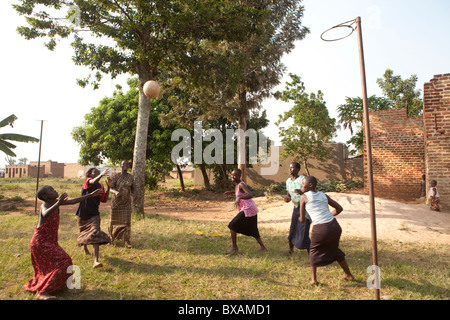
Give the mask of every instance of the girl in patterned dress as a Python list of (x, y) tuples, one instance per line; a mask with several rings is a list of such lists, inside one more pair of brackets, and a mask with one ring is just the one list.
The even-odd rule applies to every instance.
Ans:
[(131, 248), (130, 238), (131, 236), (131, 225), (132, 203), (132, 197), (134, 198), (135, 189), (134, 178), (132, 175), (127, 172), (130, 167), (129, 161), (125, 160), (121, 164), (122, 172), (114, 175), (110, 187), (110, 191), (113, 195), (111, 203), (111, 219), (109, 229), (109, 234), (112, 242), (116, 239), (123, 239), (125, 247)]
[(302, 193), (302, 183), (304, 176), (298, 174), (301, 167), (298, 162), (292, 162), (289, 169), (291, 177), (286, 180), (286, 186), (287, 194), (284, 199), (285, 203), (292, 201), (294, 205), (291, 221), (288, 239), (289, 247), (288, 255), (292, 254), (294, 246), (299, 250), (306, 249), (309, 254), (310, 242), (309, 232), (310, 228), (310, 220), (308, 215), (306, 213), (306, 218), (305, 222), (299, 222), (300, 212), (299, 208), (300, 206), (300, 200)]
[(235, 186), (235, 191), (228, 191), (223, 194), (227, 196), (234, 194), (236, 195), (235, 206), (238, 210), (238, 213), (234, 219), (230, 222), (228, 226), (230, 230), (232, 243), (232, 248), (225, 254), (230, 255), (236, 254), (238, 252), (237, 239), (237, 232), (247, 236), (251, 236), (255, 238), (260, 246), (260, 251), (267, 251), (261, 239), (257, 225), (257, 216), (258, 210), (255, 203), (252, 199), (252, 194), (245, 183), (241, 179), (241, 169), (235, 169), (232, 173), (232, 181)]
[(50, 186), (44, 186), (38, 191), (37, 195), (40, 200), (44, 201), (40, 209), (39, 220), (30, 243), (31, 259), (34, 271), (34, 277), (23, 286), (24, 290), (34, 293), (37, 292), (37, 299), (42, 300), (57, 299), (51, 293), (67, 288), (67, 281), (70, 276), (66, 269), (73, 264), (71, 258), (58, 244), (58, 231), (60, 218), (59, 213), (59, 207), (62, 205), (68, 205), (78, 203), (84, 200), (98, 195), (101, 191), (99, 189), (78, 198), (68, 199), (66, 192), (60, 195)]

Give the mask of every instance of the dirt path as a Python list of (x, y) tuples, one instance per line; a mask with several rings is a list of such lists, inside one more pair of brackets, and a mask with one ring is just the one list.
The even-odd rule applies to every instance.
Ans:
[[(375, 198), (377, 233), (377, 240), (393, 240), (403, 242), (443, 243), (450, 244), (450, 212), (436, 212), (430, 211), (428, 206), (421, 204), (410, 204), (389, 200)], [(237, 214), (232, 201), (225, 201), (219, 194), (214, 200), (206, 201), (180, 201), (167, 199), (162, 199), (155, 204), (146, 206), (145, 212), (168, 216), (179, 219), (228, 222)], [(343, 230), (343, 236), (370, 238), (371, 234), (369, 199), (367, 195), (359, 194), (329, 193), (327, 194), (343, 206), (344, 210), (337, 218)], [(273, 228), (288, 232), (292, 213), (292, 203), (284, 203), (281, 196), (269, 198), (261, 197), (253, 198), (259, 207), (258, 222), (260, 227)], [(61, 207), (61, 213), (75, 213), (77, 205)], [(29, 201), (25, 211), (34, 212), (34, 201)], [(102, 210), (109, 211), (109, 203), (102, 204)], [(21, 213), (10, 211), (12, 215)]]
[[(430, 211), (428, 206), (421, 204), (408, 204), (391, 200), (381, 199), (375, 199), (375, 205), (377, 232), (377, 240), (396, 240), (402, 242), (414, 242), (418, 241), (450, 244), (450, 212), (436, 212)], [(180, 219), (229, 222), (236, 215), (236, 210), (233, 206), (233, 202), (217, 201), (181, 203), (174, 201), (149, 207), (145, 210), (154, 213), (169, 216)], [(334, 199), (343, 206), (344, 210), (337, 218), (343, 230), (343, 236), (371, 238), (370, 212), (369, 196), (360, 194), (327, 193)], [(292, 213), (292, 204), (284, 202), (280, 196), (271, 200), (264, 197), (255, 198), (259, 211), (258, 223), (262, 227), (274, 228), (288, 232)]]

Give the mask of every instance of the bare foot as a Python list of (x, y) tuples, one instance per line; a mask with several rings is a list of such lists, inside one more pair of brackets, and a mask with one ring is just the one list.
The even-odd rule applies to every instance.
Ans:
[(125, 247), (129, 249), (133, 247), (132, 246), (130, 242), (129, 241), (125, 241), (124, 243)]
[(265, 247), (261, 247), (258, 251), (265, 252), (267, 252), (267, 249)]
[(319, 284), (320, 283), (316, 281), (318, 280), (313, 280), (309, 283), (314, 286), (318, 286)]
[(355, 280), (353, 275), (351, 274), (346, 274), (344, 275), (339, 277), (340, 280), (354, 281)]
[(58, 300), (58, 298), (54, 296), (47, 294), (38, 294), (36, 297), (37, 300)]
[(103, 267), (103, 264), (99, 262), (94, 262), (93, 268), (96, 269), (94, 268), (98, 268)]
[(293, 253), (293, 251), (291, 250), (288, 251), (283, 254), (286, 256), (291, 256)]
[(228, 252), (224, 253), (229, 256), (233, 255), (237, 253), (238, 253), (238, 248), (234, 248), (230, 249)]

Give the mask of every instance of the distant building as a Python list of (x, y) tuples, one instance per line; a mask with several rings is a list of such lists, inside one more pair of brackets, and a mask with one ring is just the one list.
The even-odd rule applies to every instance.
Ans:
[[(87, 170), (94, 166), (84, 166), (77, 163), (60, 163), (53, 161), (40, 162), (39, 176), (42, 178), (48, 177), (63, 178), (84, 178)], [(32, 177), (36, 178), (38, 174), (38, 161), (32, 161), (27, 165), (6, 165), (5, 167), (4, 178), (11, 178)], [(110, 175), (120, 172), (121, 168), (109, 168), (110, 170)], [(101, 171), (102, 171), (108, 167), (96, 167)]]
[[(68, 163), (66, 164), (53, 161), (46, 161), (40, 162), (39, 175), (41, 178), (47, 177), (72, 178), (84, 177), (85, 166), (75, 163)], [(32, 161), (27, 165), (5, 165), (5, 171), (4, 178), (36, 177), (38, 176), (38, 161)]]

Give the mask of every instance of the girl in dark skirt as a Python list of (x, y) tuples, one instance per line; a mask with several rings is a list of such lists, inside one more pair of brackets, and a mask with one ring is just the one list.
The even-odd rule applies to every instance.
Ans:
[(311, 241), (309, 236), (310, 226), (311, 222), (307, 217), (303, 223), (299, 221), (300, 215), (300, 207), (294, 207), (293, 210), (290, 227), (288, 239), (289, 243), (289, 250), (288, 254), (292, 254), (294, 246), (300, 250), (306, 249), (309, 255)]
[[(350, 280), (355, 280), (345, 259), (345, 254), (339, 248), (339, 243), (342, 230), (338, 222), (334, 217), (344, 210), (339, 204), (328, 196), (321, 192), (316, 191), (317, 181), (315, 177), (309, 176), (303, 179), (302, 188), (304, 193), (300, 200), (300, 221), (305, 222), (305, 216), (307, 211), (312, 221), (313, 225), (311, 235), (310, 257), (311, 279), (311, 284), (318, 285), (316, 274), (317, 267), (321, 266), (325, 266), (337, 261), (344, 271), (345, 275), (341, 279)], [(335, 208), (331, 212), (328, 206)]]
[(298, 162), (291, 162), (289, 169), (290, 176), (286, 181), (286, 186), (287, 194), (284, 199), (285, 203), (292, 201), (294, 205), (288, 238), (289, 248), (288, 255), (293, 253), (294, 245), (298, 250), (306, 249), (309, 254), (310, 242), (309, 232), (310, 228), (310, 221), (306, 213), (306, 221), (302, 223), (299, 220), (300, 214), (300, 210), (299, 210), (301, 194), (303, 193), (301, 189), (304, 176), (298, 174), (301, 167)]
[(230, 255), (238, 253), (237, 238), (237, 232), (255, 238), (260, 246), (260, 251), (267, 251), (261, 239), (257, 225), (257, 216), (258, 210), (255, 203), (252, 199), (252, 195), (246, 184), (241, 179), (241, 169), (235, 169), (232, 173), (232, 181), (235, 186), (235, 191), (228, 191), (223, 194), (227, 196), (234, 194), (236, 195), (235, 205), (239, 212), (233, 220), (229, 224), (228, 226), (230, 230), (232, 243), (232, 248), (225, 254)]
[(86, 173), (86, 179), (83, 185), (81, 194), (84, 195), (98, 189), (102, 190), (101, 195), (80, 202), (79, 206), (76, 213), (78, 221), (79, 233), (77, 244), (84, 247), (84, 251), (86, 255), (90, 254), (87, 245), (92, 245), (94, 249), (94, 268), (98, 268), (103, 266), (103, 264), (99, 262), (99, 246), (101, 245), (110, 243), (111, 241), (108, 235), (100, 229), (100, 217), (99, 206), (101, 202), (106, 202), (109, 195), (109, 184), (105, 193), (103, 185), (99, 182), (101, 178), (107, 174), (107, 170), (100, 174), (99, 170), (95, 168), (91, 168)]

